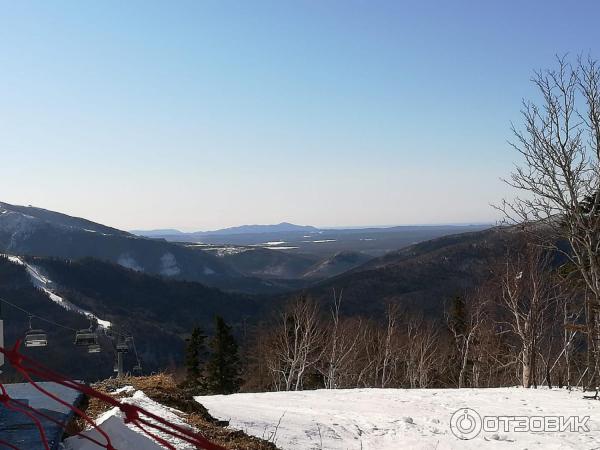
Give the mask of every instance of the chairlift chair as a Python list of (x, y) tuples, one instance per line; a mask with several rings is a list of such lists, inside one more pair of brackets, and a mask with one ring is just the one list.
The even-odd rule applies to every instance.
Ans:
[(26, 347), (43, 347), (47, 346), (47, 335), (45, 331), (40, 329), (32, 329), (32, 315), (29, 315), (29, 329), (25, 335), (24, 342)]
[(142, 368), (140, 363), (138, 362), (139, 363), (134, 366), (133, 366), (132, 370), (134, 375), (136, 376), (140, 376), (142, 373)]
[(98, 337), (96, 333), (90, 329), (83, 329), (76, 332), (75, 339), (75, 345), (80, 346), (84, 346), (89, 347), (98, 344)]
[(118, 343), (117, 342), (116, 349), (119, 354), (120, 353), (125, 353), (129, 352), (129, 348), (127, 344), (122, 342)]
[(30, 330), (26, 332), (24, 340), (25, 347), (43, 347), (47, 346), (47, 335), (44, 330), (38, 329), (34, 330), (30, 329)]
[(99, 353), (101, 352), (101, 348), (100, 345), (96, 344), (92, 344), (88, 346), (88, 353)]

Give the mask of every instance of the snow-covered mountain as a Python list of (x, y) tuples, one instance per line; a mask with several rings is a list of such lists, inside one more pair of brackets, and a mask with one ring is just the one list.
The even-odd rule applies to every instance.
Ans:
[(5, 230), (10, 230), (26, 232), (28, 228), (33, 229), (41, 227), (45, 224), (50, 224), (67, 229), (77, 229), (109, 235), (115, 235), (130, 236), (130, 233), (93, 222), (83, 218), (75, 217), (41, 208), (30, 206), (21, 206), (0, 202), (0, 229)]
[(168, 277), (202, 282), (209, 285), (234, 289), (239, 285), (251, 287), (262, 283), (258, 280), (248, 280), (211, 253), (189, 248), (164, 241), (144, 238), (110, 227), (84, 219), (30, 206), (18, 206), (0, 202), (0, 252), (16, 255), (44, 256), (68, 259), (78, 259), (90, 257), (112, 262), (136, 271)]

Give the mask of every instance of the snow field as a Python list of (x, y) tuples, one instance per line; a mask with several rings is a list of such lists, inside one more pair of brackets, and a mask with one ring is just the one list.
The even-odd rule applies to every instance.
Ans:
[[(421, 449), (479, 449), (484, 448), (505, 449), (600, 449), (600, 401), (584, 400), (581, 392), (556, 389), (491, 388), (487, 389), (362, 389), (259, 393), (194, 397), (216, 418), (230, 421), (230, 426), (258, 437), (269, 439), (282, 449), (375, 450)], [(462, 408), (471, 408), (483, 416), (589, 416), (587, 432), (482, 432), (471, 440), (460, 440), (450, 430), (450, 419), (453, 413)]]

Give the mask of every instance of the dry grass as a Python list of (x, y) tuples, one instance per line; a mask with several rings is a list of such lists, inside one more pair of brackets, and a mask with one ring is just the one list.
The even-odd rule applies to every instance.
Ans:
[[(96, 383), (92, 387), (117, 399), (129, 397), (132, 393), (110, 394), (119, 388), (126, 386), (132, 386), (137, 390), (141, 390), (150, 398), (162, 404), (182, 411), (182, 418), (191, 426), (212, 442), (232, 450), (275, 450), (277, 446), (264, 440), (248, 435), (241, 431), (231, 430), (225, 427), (225, 423), (220, 422), (213, 418), (204, 407), (192, 398), (193, 393), (178, 386), (173, 377), (168, 374), (162, 373), (156, 375), (140, 377), (126, 377), (119, 379), (109, 379)], [(97, 399), (91, 398), (81, 406), (89, 417), (94, 418), (112, 408)], [(77, 419), (74, 431), (81, 431), (88, 425), (81, 419)]]

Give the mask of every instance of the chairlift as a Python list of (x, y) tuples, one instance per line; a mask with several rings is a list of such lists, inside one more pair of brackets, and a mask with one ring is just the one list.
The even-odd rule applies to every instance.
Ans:
[(116, 345), (116, 351), (119, 353), (128, 353), (129, 351), (129, 344), (128, 342), (129, 338), (128, 338), (124, 340), (120, 338)]
[(90, 328), (88, 329), (83, 329), (76, 332), (75, 337), (75, 345), (89, 347), (93, 346), (97, 346), (98, 342), (98, 337), (96, 333)]
[(119, 343), (116, 345), (116, 349), (118, 353), (128, 353), (129, 351), (129, 347), (124, 343)]
[(40, 329), (32, 329), (31, 321), (32, 317), (30, 314), (29, 319), (29, 330), (26, 332), (24, 340), (25, 347), (43, 347), (47, 346), (47, 335), (45, 331)]
[(140, 376), (142, 373), (142, 369), (141, 364), (137, 363), (132, 369), (134, 375), (136, 376)]
[(92, 344), (88, 346), (88, 353), (99, 353), (101, 352), (101, 348), (100, 345), (96, 344)]
[(47, 334), (42, 330), (29, 330), (25, 336), (24, 342), (26, 347), (43, 347), (47, 346)]

